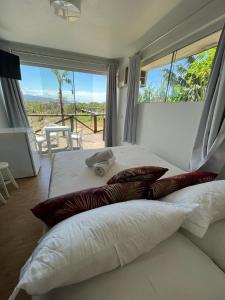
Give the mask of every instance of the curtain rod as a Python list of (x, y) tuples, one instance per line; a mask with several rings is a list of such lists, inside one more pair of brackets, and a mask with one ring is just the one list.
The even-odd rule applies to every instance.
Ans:
[(145, 46), (140, 50), (140, 52), (144, 52), (143, 51), (157, 42), (172, 32), (181, 25), (183, 24), (193, 16), (196, 14), (211, 3), (215, 1), (216, 0), (209, 0), (208, 2), (203, 5), (195, 11), (189, 15), (185, 18), (183, 20), (181, 23), (177, 24), (173, 27), (167, 32), (163, 34)]
[(53, 59), (58, 59), (66, 61), (72, 61), (80, 63), (86, 63), (96, 65), (108, 66), (109, 62), (104, 62), (106, 63), (100, 62), (96, 62), (85, 60), (80, 60), (72, 58), (68, 58), (59, 56), (56, 56), (44, 54), (40, 54), (33, 52), (21, 50), (17, 50), (9, 47), (9, 51), (10, 50), (15, 53), (21, 53), (21, 54), (34, 56)]

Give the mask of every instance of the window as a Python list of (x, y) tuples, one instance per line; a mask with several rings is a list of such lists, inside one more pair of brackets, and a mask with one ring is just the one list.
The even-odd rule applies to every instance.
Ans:
[[(105, 110), (106, 94), (106, 75), (83, 72), (76, 72), (64, 70), (32, 66), (22, 65), (21, 70), (22, 77), (21, 86), (25, 101), (25, 107), (32, 127), (36, 130), (38, 130), (48, 123), (53, 123), (61, 121), (63, 115), (66, 119), (71, 114), (83, 114), (87, 116), (80, 116), (77, 118), (78, 122), (78, 126), (85, 124), (86, 128), (94, 126), (93, 115), (96, 114), (102, 115), (98, 117), (98, 130), (103, 129), (103, 115)], [(66, 120), (66, 125), (70, 120)]]
[(147, 82), (146, 87), (140, 89), (139, 102), (160, 102), (203, 101), (206, 91), (217, 44), (220, 36), (220, 31), (188, 46), (174, 52), (172, 54), (162, 58), (144, 67), (143, 70), (147, 70)]

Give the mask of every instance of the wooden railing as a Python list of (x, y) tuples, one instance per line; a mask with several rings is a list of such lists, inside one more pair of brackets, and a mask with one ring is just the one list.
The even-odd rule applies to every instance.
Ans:
[[(105, 125), (105, 114), (95, 113), (91, 112), (87, 114), (64, 114), (64, 116), (63, 118), (61, 114), (43, 114), (39, 113), (39, 114), (36, 113), (28, 114), (28, 117), (36, 117), (40, 118), (51, 117), (57, 118), (59, 117), (60, 119), (56, 121), (53, 122), (56, 124), (63, 124), (67, 121), (69, 121), (71, 129), (71, 131), (74, 131), (74, 123), (76, 122), (80, 124), (84, 127), (85, 127), (94, 133), (97, 133), (103, 131), (103, 135), (104, 137)], [(88, 125), (84, 122), (79, 119), (79, 117), (89, 117), (93, 118), (93, 127), (92, 127)], [(98, 128), (98, 117), (102, 117), (103, 121), (103, 125), (101, 129)], [(41, 131), (42, 129), (43, 128), (39, 128), (35, 130), (35, 133), (37, 133)]]

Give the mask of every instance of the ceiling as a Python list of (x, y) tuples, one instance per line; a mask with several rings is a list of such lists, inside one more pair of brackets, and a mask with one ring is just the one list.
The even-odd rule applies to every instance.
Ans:
[[(177, 10), (185, 0), (82, 0), (82, 12), (81, 19), (75, 22), (68, 23), (64, 20), (54, 15), (48, 0), (0, 0), (0, 38), (5, 40), (46, 47), (86, 54), (109, 58), (115, 58), (122, 57), (141, 47), (140, 40), (143, 46), (146, 42), (142, 37), (149, 37), (148, 32), (168, 16), (174, 11), (173, 20)], [(203, 0), (191, 1), (194, 10), (195, 1), (199, 4), (207, 1)]]

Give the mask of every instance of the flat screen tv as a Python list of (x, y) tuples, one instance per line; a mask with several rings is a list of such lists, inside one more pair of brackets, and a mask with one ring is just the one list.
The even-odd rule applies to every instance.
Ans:
[(0, 50), (0, 77), (4, 77), (14, 79), (16, 79), (20, 80), (21, 79), (20, 64), (19, 56), (12, 54), (2, 50)]

